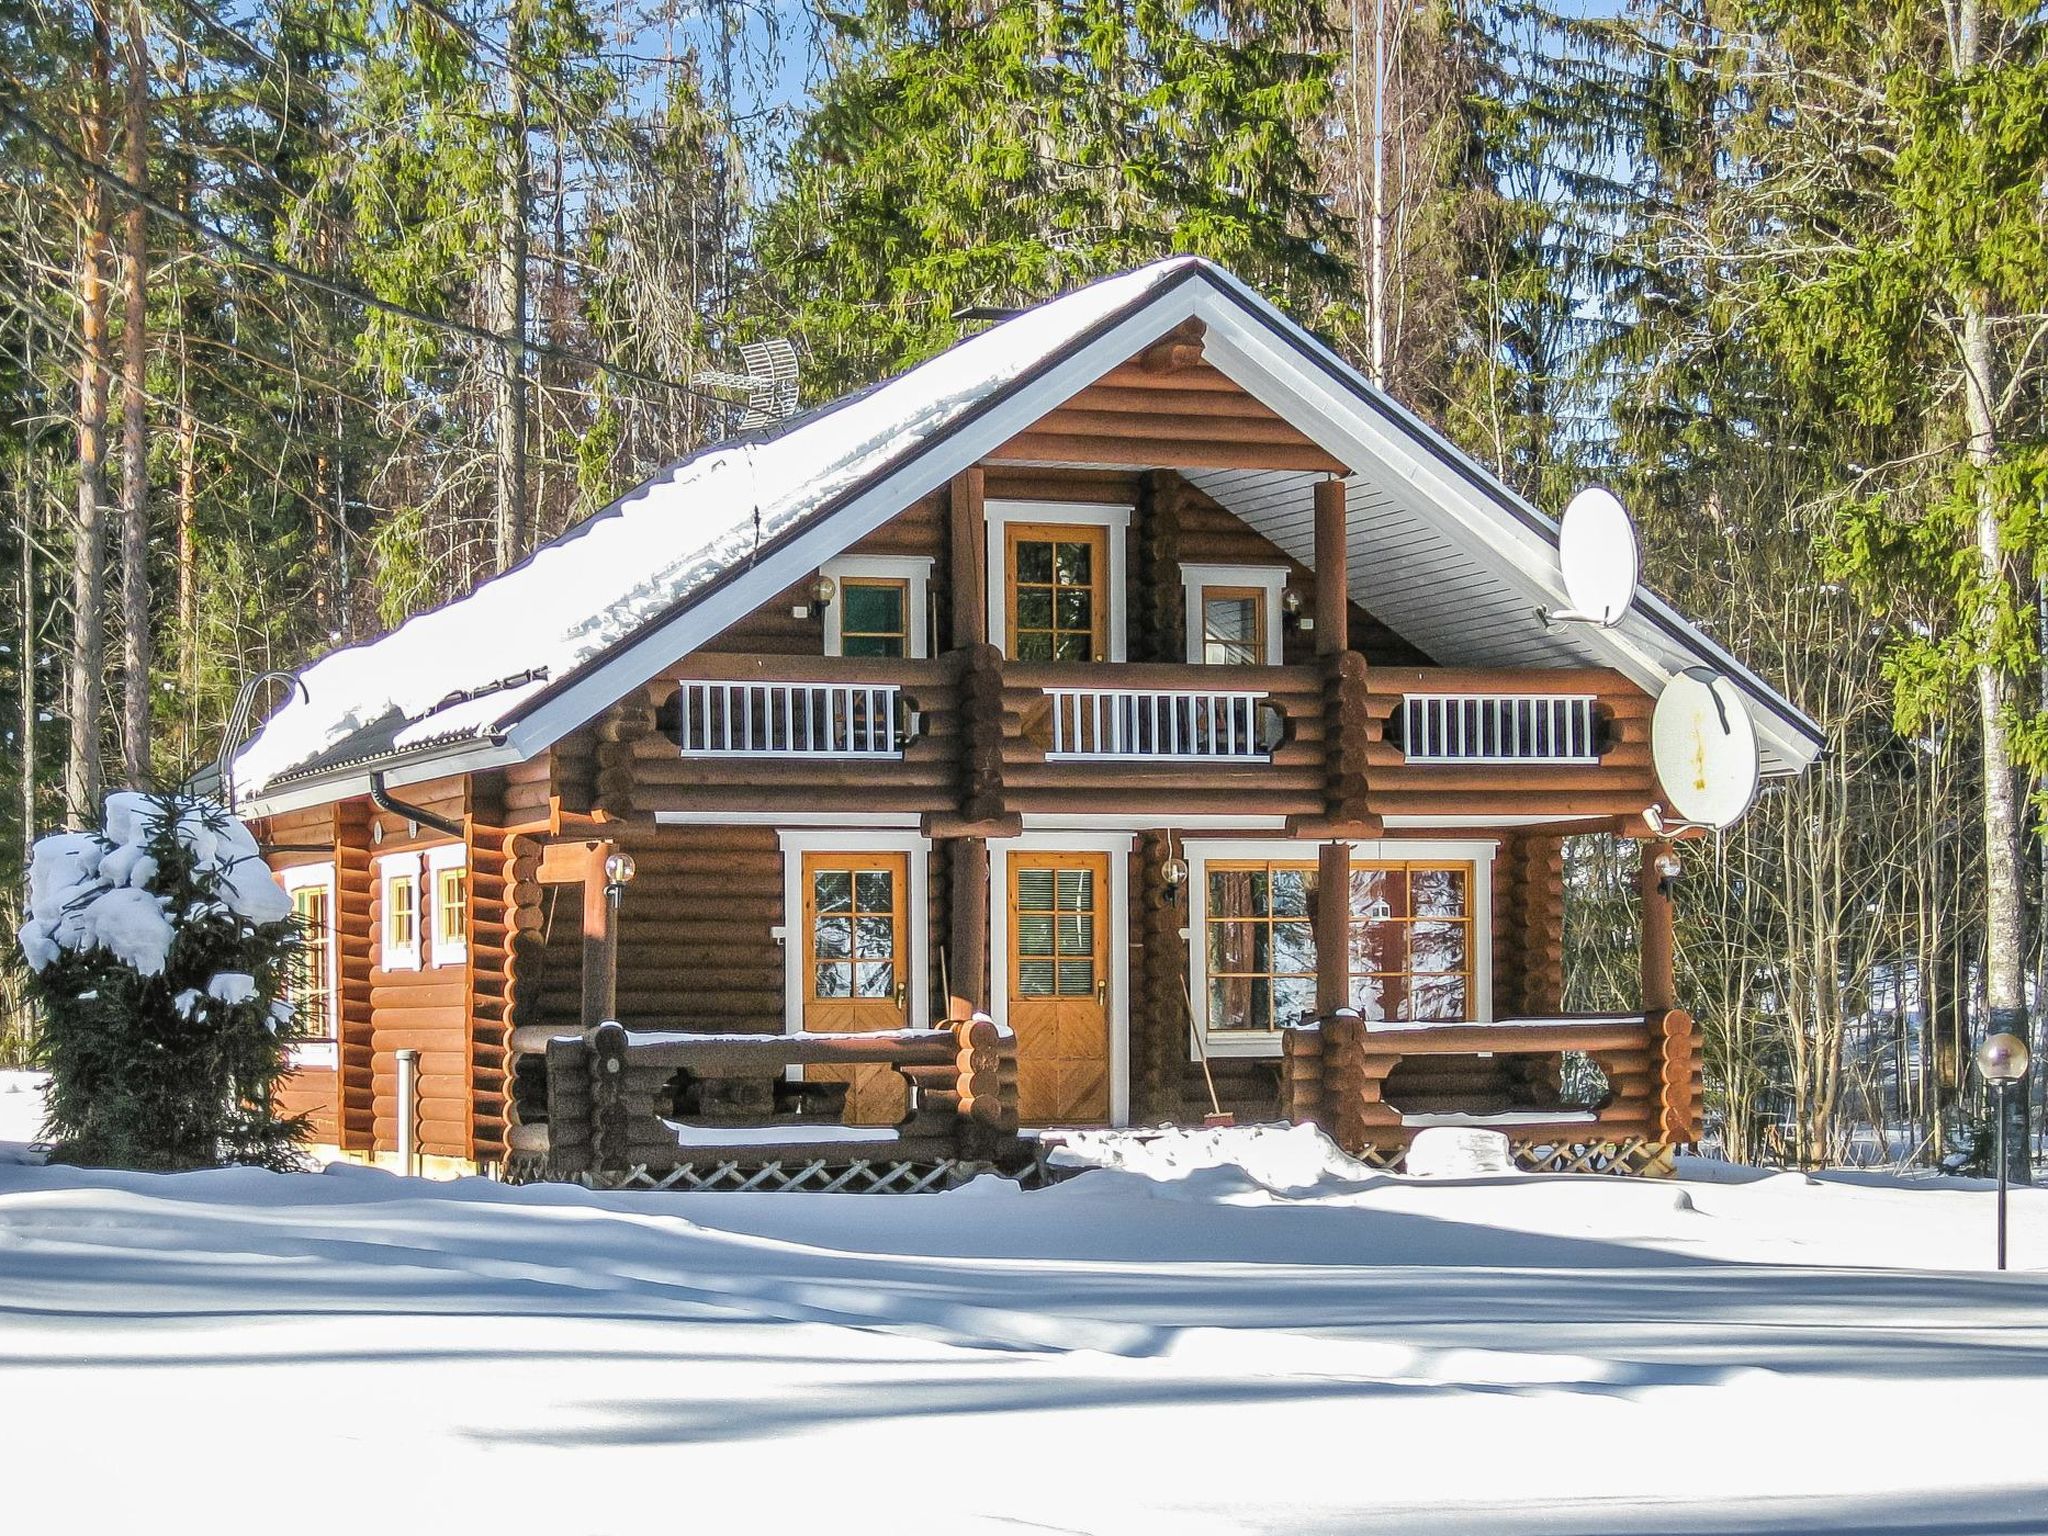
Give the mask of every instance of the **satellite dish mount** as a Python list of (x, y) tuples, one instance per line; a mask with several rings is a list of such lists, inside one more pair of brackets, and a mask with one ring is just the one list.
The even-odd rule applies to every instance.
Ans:
[(1640, 571), (1640, 545), (1631, 519), (1617, 497), (1602, 487), (1589, 487), (1576, 494), (1566, 508), (1559, 526), (1558, 557), (1569, 606), (1561, 609), (1538, 607), (1537, 616), (1546, 628), (1569, 623), (1582, 623), (1610, 629), (1626, 616), (1632, 605)]

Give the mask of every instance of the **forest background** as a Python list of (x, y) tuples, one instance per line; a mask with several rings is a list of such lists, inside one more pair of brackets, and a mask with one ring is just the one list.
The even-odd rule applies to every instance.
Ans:
[[(1600, 15), (1501, 0), (0, 0), (0, 724), (12, 753), (0, 806), (0, 892), (17, 893), (28, 839), (91, 808), (106, 786), (174, 779), (211, 760), (241, 680), (369, 635), (463, 591), (670, 461), (733, 430), (736, 407), (693, 381), (766, 336), (796, 343), (806, 404), (914, 363), (960, 336), (959, 308), (1024, 304), (1174, 250), (1224, 261), (1553, 514), (1584, 483), (1615, 486), (1645, 532), (1648, 579), (1821, 723), (1827, 751), (1803, 779), (1770, 785), (1740, 828), (1692, 850), (1679, 901), (1684, 998), (1704, 1022), (1716, 1139), (1739, 1158), (1936, 1160), (1983, 1128), (1967, 1047), (1994, 1024), (2039, 1032), (2048, 983), (2048, 860), (2038, 794), (2048, 768), (2048, 401), (2048, 16), (2016, 0), (1680, 0)], [(1604, 835), (1569, 846), (1571, 1003), (1591, 1008), (1628, 997), (1634, 963), (1634, 850)], [(34, 1033), (14, 955), (0, 962), (0, 1057), (24, 1056)]]

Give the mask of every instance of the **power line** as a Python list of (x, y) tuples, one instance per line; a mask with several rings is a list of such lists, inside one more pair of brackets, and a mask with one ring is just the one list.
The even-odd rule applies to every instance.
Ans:
[(0, 100), (0, 115), (76, 170), (154, 215), (194, 232), (257, 269), (288, 280), (303, 283), (335, 297), (401, 319), (500, 348), (517, 348), (524, 354), (597, 370), (621, 379), (727, 404), (733, 403), (710, 390), (647, 373), (525, 337), (510, 337), (459, 319), (436, 316), (378, 296), (270, 256), (246, 242), (173, 205), (162, 202), (106, 166), (92, 160), (17, 107)]

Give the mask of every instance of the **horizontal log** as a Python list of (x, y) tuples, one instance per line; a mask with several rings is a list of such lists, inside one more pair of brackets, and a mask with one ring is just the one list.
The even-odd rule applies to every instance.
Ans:
[(1293, 424), (1269, 412), (1262, 416), (1245, 412), (1211, 413), (1189, 408), (1202, 397), (1188, 399), (1181, 410), (1168, 409), (1154, 397), (1154, 408), (1134, 410), (1092, 402), (1059, 406), (1038, 421), (1032, 432), (1120, 439), (1168, 436), (1191, 439), (1211, 444), (1234, 443), (1313, 445)]
[[(1368, 1030), (1363, 1047), (1368, 1056), (1412, 1057), (1483, 1052), (1499, 1054), (1544, 1054), (1569, 1050), (1595, 1053), (1646, 1048), (1646, 1025), (1633, 1021), (1615, 1023), (1567, 1018), (1535, 1024), (1455, 1024), (1373, 1032)], [(1326, 1042), (1326, 1057), (1343, 1054)]]
[(1079, 434), (1026, 431), (986, 455), (990, 462), (1017, 461), (1128, 465), (1147, 468), (1271, 468), (1346, 474), (1349, 470), (1341, 461), (1313, 445), (1215, 443), (1189, 438), (1130, 437), (1110, 439)]

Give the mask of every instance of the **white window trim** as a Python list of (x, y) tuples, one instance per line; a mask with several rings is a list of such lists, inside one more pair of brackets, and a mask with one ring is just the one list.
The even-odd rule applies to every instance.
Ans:
[(1202, 597), (1204, 587), (1256, 588), (1264, 592), (1264, 648), (1269, 666), (1282, 664), (1283, 598), (1290, 571), (1285, 566), (1184, 563), (1181, 568), (1183, 586), (1187, 661), (1192, 664), (1205, 664), (1205, 632)]
[(1006, 559), (1007, 528), (1010, 523), (1031, 523), (1108, 529), (1109, 571), (1107, 575), (1107, 659), (1112, 662), (1126, 661), (1126, 535), (1134, 509), (1117, 504), (989, 499), (985, 504), (987, 527), (985, 555), (989, 641), (1007, 656), (1009, 618)]
[(468, 956), (466, 931), (464, 937), (444, 943), (437, 938), (439, 919), (439, 875), (452, 868), (467, 872), (467, 848), (462, 844), (446, 844), (427, 849), (424, 856), (425, 874), (421, 887), (422, 937), (427, 963), (431, 968), (441, 968), (466, 963)]
[[(926, 659), (930, 654), (932, 620), (929, 599), (930, 574), (935, 561), (930, 556), (848, 556), (825, 561), (819, 573), (841, 585), (846, 579), (899, 580), (908, 583), (905, 613), (907, 658)], [(843, 586), (824, 610), (824, 654), (837, 657), (843, 654)]]
[[(785, 1034), (802, 1032), (805, 997), (803, 909), (803, 854), (823, 852), (907, 854), (908, 876), (905, 910), (909, 933), (907, 1024), (913, 1028), (927, 1028), (930, 1019), (928, 994), (930, 917), (928, 890), (931, 842), (919, 832), (883, 829), (804, 829), (782, 829), (778, 836), (783, 857), (783, 921), (779, 936), (784, 951), (785, 989), (784, 1000)], [(791, 1068), (791, 1080), (801, 1080), (801, 1068)]]
[(319, 941), (326, 949), (329, 984), (326, 1006), (328, 1015), (324, 1040), (294, 1044), (291, 1049), (292, 1064), (298, 1067), (333, 1067), (338, 1065), (339, 1009), (338, 933), (336, 924), (338, 891), (336, 866), (332, 861), (295, 866), (278, 873), (277, 879), (289, 897), (304, 889), (321, 889), (326, 893), (329, 921), (326, 933)]
[[(1197, 1047), (1192, 1031), (1200, 1030), (1202, 1047), (1210, 1057), (1276, 1057), (1282, 1053), (1279, 1032), (1255, 1035), (1248, 1032), (1211, 1030), (1207, 1016), (1208, 992), (1206, 968), (1207, 870), (1208, 863), (1258, 860), (1315, 863), (1320, 843), (1288, 839), (1188, 839), (1182, 843), (1182, 854), (1189, 867), (1188, 927), (1184, 931), (1192, 1012), (1189, 1046), (1191, 1057)], [(1474, 871), (1470, 899), (1473, 915), (1473, 995), (1476, 1017), (1463, 1023), (1492, 1022), (1493, 883), (1492, 868), (1499, 846), (1495, 840), (1376, 839), (1349, 843), (1352, 861), (1423, 861), (1470, 862)]]
[[(379, 856), (376, 861), (380, 897), (377, 923), (378, 933), (379, 968), (385, 971), (416, 971), (422, 968), (422, 950), (425, 934), (422, 899), (422, 856), (417, 850)], [(390, 942), (391, 887), (395, 881), (409, 877), (414, 883), (414, 904), (415, 926), (414, 944), (409, 952), (392, 946)]]
[(988, 842), (991, 991), (991, 1011), (997, 1023), (1009, 1027), (1008, 855), (1015, 851), (1108, 854), (1111, 899), (1108, 1008), (1111, 1043), (1110, 1077), (1111, 1123), (1119, 1127), (1130, 1124), (1130, 1026), (1129, 859), (1135, 833), (1048, 829)]

